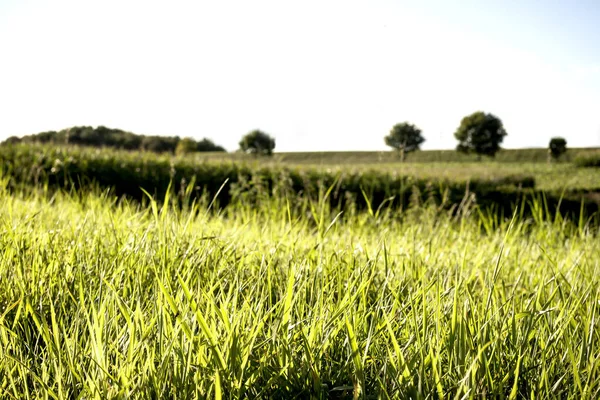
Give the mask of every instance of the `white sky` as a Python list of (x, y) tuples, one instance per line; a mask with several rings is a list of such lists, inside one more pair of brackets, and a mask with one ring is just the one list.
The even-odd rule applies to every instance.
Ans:
[(453, 133), (463, 116), (479, 109), (501, 117), (508, 132), (504, 147), (545, 147), (552, 136), (565, 136), (570, 146), (600, 146), (600, 45), (600, 1), (553, 3), (526, 1), (479, 2), (465, 1), (451, 7), (450, 2), (356, 1), (136, 1), (120, 0), (36, 1), (0, 0), (0, 138), (80, 125), (104, 125), (137, 133), (205, 137), (234, 151), (241, 136), (256, 127), (276, 137), (278, 151), (356, 150), (385, 150), (383, 138), (396, 122), (409, 121), (420, 127), (426, 139), (424, 149), (455, 148)]

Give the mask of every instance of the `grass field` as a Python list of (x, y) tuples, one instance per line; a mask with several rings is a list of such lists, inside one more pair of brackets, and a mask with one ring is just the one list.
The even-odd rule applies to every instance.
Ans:
[[(584, 218), (573, 220), (547, 213), (542, 204), (534, 204), (531, 215), (506, 219), (467, 201), (451, 211), (427, 203), (399, 212), (386, 206), (352, 213), (331, 206), (324, 194), (268, 192), (258, 185), (253, 202), (241, 196), (219, 210), (209, 197), (176, 204), (174, 196), (141, 202), (117, 198), (106, 190), (50, 191), (42, 184), (29, 190), (11, 188), (6, 174), (0, 187), (0, 398), (314, 398), (549, 398), (596, 399), (600, 394), (598, 309), (600, 305), (600, 253), (598, 224)], [(571, 165), (531, 164), (519, 168), (549, 175), (548, 182), (578, 175)], [(483, 163), (428, 168), (405, 163), (409, 173), (457, 175), (474, 171)], [(596, 170), (582, 169), (576, 185), (584, 186)]]
[(3, 310), (0, 320), (0, 386), (4, 397), (67, 398), (315, 397), (324, 398), (375, 396), (382, 398), (479, 397), (596, 398), (600, 389), (598, 311), (600, 260), (597, 230), (559, 220), (497, 221), (472, 216), (452, 217), (428, 208), (416, 210), (402, 222), (384, 212), (379, 215), (364, 214), (342, 222), (316, 203), (314, 215), (290, 219), (282, 198), (255, 208), (240, 204), (219, 215), (206, 212), (206, 205), (190, 210), (115, 204), (100, 195), (56, 195), (50, 202), (42, 196), (2, 195), (1, 230), (0, 302)]
[(335, 171), (362, 170), (376, 170), (417, 177), (434, 178), (443, 178), (452, 180), (495, 179), (509, 175), (527, 175), (535, 178), (537, 188), (547, 191), (578, 190), (600, 191), (600, 168), (585, 169), (576, 167), (572, 162), (578, 155), (589, 153), (598, 153), (597, 149), (582, 149), (576, 148), (571, 150), (558, 162), (547, 163), (548, 154), (546, 149), (529, 149), (503, 150), (493, 159), (484, 158), (478, 162), (476, 155), (464, 155), (452, 150), (422, 151), (409, 154), (405, 162), (401, 163), (397, 154), (391, 151), (381, 152), (324, 152), (302, 153), (276, 153), (272, 158), (264, 159), (236, 153), (201, 153), (191, 158), (199, 162), (224, 161), (245, 162), (278, 165), (289, 165), (299, 168), (323, 168)]
[[(397, 152), (389, 151), (321, 152), (276, 152), (272, 159), (277, 162), (291, 164), (316, 165), (378, 164), (399, 163), (401, 158)], [(452, 150), (429, 150), (412, 152), (406, 155), (406, 163), (452, 163), (479, 162), (478, 157), (473, 154), (465, 154)], [(528, 148), (526, 149), (501, 149), (493, 159), (484, 156), (481, 161), (486, 162), (493, 161), (499, 163), (548, 163), (548, 150), (544, 148)], [(242, 153), (199, 153), (196, 157), (200, 160), (232, 160), (237, 161), (251, 159), (252, 157)], [(561, 158), (561, 162), (571, 162), (579, 155), (600, 150), (596, 148), (571, 148)]]

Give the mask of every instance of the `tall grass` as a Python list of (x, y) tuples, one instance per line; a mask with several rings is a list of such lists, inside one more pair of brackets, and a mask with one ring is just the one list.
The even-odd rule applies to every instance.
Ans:
[(261, 197), (259, 203), (240, 201), (225, 209), (208, 211), (212, 199), (199, 199), (182, 209), (168, 196), (159, 203), (153, 199), (144, 206), (95, 192), (72, 194), (35, 192), (27, 194), (0, 192), (0, 306), (0, 394), (6, 398), (484, 398), (597, 398), (600, 389), (598, 311), (600, 259), (597, 230), (583, 220), (575, 222), (546, 213), (541, 203), (529, 218), (502, 219), (463, 203), (461, 213), (449, 213), (433, 206), (417, 207), (400, 219), (384, 207), (340, 218), (341, 210), (331, 207), (326, 188), (318, 198), (307, 198), (301, 213), (292, 213), (286, 195)]

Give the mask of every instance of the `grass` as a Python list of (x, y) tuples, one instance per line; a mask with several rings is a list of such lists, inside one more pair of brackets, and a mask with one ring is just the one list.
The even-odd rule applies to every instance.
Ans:
[(169, 198), (143, 205), (92, 192), (46, 194), (41, 190), (26, 194), (0, 190), (0, 343), (0, 393), (3, 398), (489, 398), (597, 398), (600, 392), (598, 315), (600, 282), (599, 231), (584, 220), (572, 222), (540, 211), (529, 218), (504, 220), (466, 205), (457, 215), (424, 205), (399, 217), (384, 208), (346, 216), (329, 207), (324, 196), (307, 200), (304, 212), (293, 213), (286, 196), (264, 197), (257, 205), (239, 201), (221, 211), (211, 208), (208, 199), (182, 208), (173, 206)]
[(422, 178), (441, 178), (463, 181), (474, 179), (497, 179), (512, 175), (532, 176), (536, 182), (536, 188), (546, 191), (574, 190), (579, 191), (600, 191), (600, 168), (582, 168), (577, 163), (584, 165), (592, 164), (597, 159), (596, 152), (586, 149), (570, 149), (566, 156), (558, 162), (547, 163), (547, 149), (522, 149), (518, 150), (502, 150), (495, 159), (484, 159), (477, 161), (476, 156), (459, 154), (455, 151), (421, 151), (410, 155), (403, 164), (393, 152), (328, 152), (296, 153), (277, 153), (271, 158), (258, 158), (242, 154), (204, 153), (191, 157), (198, 162), (231, 161), (283, 166), (292, 166), (296, 168), (318, 168), (333, 171), (368, 171), (375, 170)]
[[(400, 163), (400, 158), (397, 152), (387, 150), (385, 151), (346, 151), (338, 152), (334, 151), (322, 152), (276, 152), (272, 158), (277, 162), (291, 164), (331, 166), (331, 165), (378, 164)], [(523, 149), (501, 149), (494, 158), (483, 157), (481, 162), (512, 163), (539, 163), (546, 164), (548, 160), (548, 148), (527, 148)], [(478, 157), (473, 154), (463, 154), (453, 150), (428, 150), (412, 152), (406, 156), (406, 162), (413, 163), (461, 163), (478, 162)], [(251, 159), (254, 157), (241, 153), (198, 153), (195, 157), (199, 160), (215, 160), (238, 161)], [(597, 148), (570, 148), (561, 158), (561, 162), (571, 162), (581, 155), (585, 156), (598, 150)]]
[[(476, 179), (485, 180), (491, 180), (509, 176), (530, 176), (534, 178), (536, 188), (545, 191), (579, 190), (584, 191), (600, 191), (600, 168), (580, 168), (570, 163), (545, 164), (541, 163), (509, 163), (491, 162), (439, 163), (428, 163), (383, 164), (377, 167), (381, 171), (395, 171), (400, 174), (422, 178), (438, 179), (442, 178), (457, 181), (464, 181)], [(368, 169), (367, 165), (353, 167)]]
[[(285, 153), (269, 157), (255, 157), (242, 154), (200, 153), (194, 156), (176, 157), (146, 153), (83, 148), (30, 145), (0, 146), (0, 159), (4, 165), (4, 172), (9, 172), (25, 182), (44, 181), (44, 175), (59, 181), (69, 176), (77, 181), (86, 182), (90, 180), (115, 186), (127, 188), (138, 186), (166, 186), (170, 179), (185, 177), (189, 181), (189, 175), (199, 174), (198, 182), (211, 181), (211, 186), (219, 187), (227, 176), (231, 179), (238, 171), (285, 170), (316, 175), (372, 175), (367, 181), (378, 180), (376, 175), (391, 175), (394, 179), (401, 176), (434, 181), (465, 182), (474, 180), (485, 181), (501, 181), (507, 178), (533, 178), (536, 188), (543, 191), (558, 193), (563, 191), (582, 192), (600, 192), (600, 168), (584, 168), (567, 161), (555, 163), (535, 162), (535, 157), (521, 162), (505, 162), (499, 156), (497, 161), (469, 161), (419, 162), (415, 160), (406, 162), (374, 162), (372, 158), (374, 153), (364, 152), (363, 156), (354, 159), (353, 153), (328, 153), (321, 163), (315, 161), (319, 153)], [(517, 153), (512, 157), (524, 157), (534, 149), (504, 151)], [(580, 153), (589, 157), (595, 153), (588, 151)], [(577, 153), (581, 149), (571, 149), (572, 156)]]

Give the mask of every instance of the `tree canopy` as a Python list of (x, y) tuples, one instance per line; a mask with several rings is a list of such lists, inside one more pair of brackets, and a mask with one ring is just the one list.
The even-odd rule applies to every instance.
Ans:
[[(2, 143), (16, 143), (20, 142), (33, 143), (70, 144), (83, 146), (100, 147), (107, 147), (128, 150), (145, 150), (159, 153), (166, 152), (174, 153), (182, 139), (177, 136), (152, 136), (136, 134), (118, 129), (108, 128), (104, 126), (99, 126), (95, 128), (91, 126), (77, 126), (57, 131), (48, 131), (25, 136), (21, 138), (11, 137)], [(209, 152), (225, 152), (224, 148), (215, 144), (209, 139), (204, 139), (197, 141), (191, 138), (186, 138), (185, 148), (190, 151)]]
[(243, 152), (260, 155), (271, 155), (275, 147), (275, 139), (269, 135), (259, 130), (253, 130), (242, 137), (241, 141), (239, 143), (240, 148)]
[(454, 134), (455, 137), (459, 142), (456, 150), (467, 153), (475, 153), (478, 155), (484, 155), (493, 157), (500, 149), (500, 145), (507, 134), (500, 119), (491, 113), (486, 113), (478, 111), (463, 118), (460, 125)]
[(397, 150), (402, 152), (402, 154), (411, 152), (419, 149), (421, 144), (426, 140), (421, 134), (421, 130), (413, 124), (406, 122), (402, 122), (393, 126), (388, 136), (384, 136), (384, 140), (387, 145)]
[(553, 159), (558, 160), (561, 156), (567, 152), (567, 140), (561, 137), (555, 137), (550, 140), (549, 145), (549, 151)]

